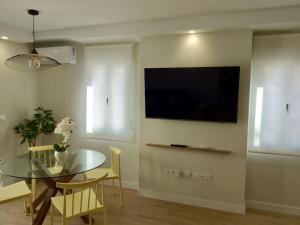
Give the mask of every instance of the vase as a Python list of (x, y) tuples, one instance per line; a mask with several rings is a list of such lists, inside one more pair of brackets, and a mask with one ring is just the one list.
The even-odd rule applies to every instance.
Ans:
[(64, 166), (67, 161), (68, 157), (68, 150), (64, 150), (66, 151), (60, 151), (62, 152), (55, 151), (54, 156), (55, 154), (55, 165), (58, 166)]

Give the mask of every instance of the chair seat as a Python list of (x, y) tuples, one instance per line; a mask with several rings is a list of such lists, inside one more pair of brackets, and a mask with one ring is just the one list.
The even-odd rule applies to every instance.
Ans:
[(22, 181), (0, 188), (0, 204), (5, 203), (19, 199), (22, 199), (28, 196), (28, 197), (31, 196), (31, 192), (27, 185), (25, 181)]
[(111, 168), (96, 168), (96, 169), (86, 172), (85, 175), (88, 180), (92, 179), (96, 179), (100, 177), (101, 177), (107, 173), (108, 173), (108, 177), (107, 175), (106, 179), (111, 179), (118, 178), (118, 175), (113, 172)]
[[(66, 195), (66, 217), (69, 218), (78, 215), (83, 214), (89, 211), (98, 209), (103, 207), (103, 205), (97, 200), (96, 199), (95, 192), (91, 189), (90, 193), (90, 197), (89, 208), (88, 206), (89, 190), (87, 189), (83, 191), (82, 200), (82, 208), (80, 204), (81, 200), (81, 192), (78, 192), (74, 193), (74, 204), (72, 204), (73, 202), (73, 196), (72, 194)], [(59, 212), (63, 215), (64, 201), (64, 196), (59, 196), (55, 197), (51, 198), (53, 204)], [(95, 208), (95, 205), (95, 201), (97, 201), (97, 204)], [(74, 209), (71, 208), (74, 206)]]

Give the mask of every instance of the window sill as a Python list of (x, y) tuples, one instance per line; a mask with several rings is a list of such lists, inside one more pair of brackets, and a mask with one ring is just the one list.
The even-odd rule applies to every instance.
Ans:
[(115, 142), (130, 143), (134, 143), (134, 138), (114, 138), (102, 137), (90, 135), (86, 135), (85, 134), (84, 139), (89, 139), (94, 140), (101, 141), (110, 142), (108, 141)]
[(293, 152), (289, 151), (275, 151), (269, 150), (271, 151), (258, 150), (250, 149), (249, 148), (248, 153), (261, 154), (269, 155), (280, 156), (296, 157), (300, 157), (300, 153)]

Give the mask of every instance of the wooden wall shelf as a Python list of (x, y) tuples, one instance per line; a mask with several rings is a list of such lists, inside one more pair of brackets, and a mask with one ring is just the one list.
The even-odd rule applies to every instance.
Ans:
[(172, 149), (190, 150), (194, 150), (206, 152), (217, 153), (226, 154), (230, 154), (231, 152), (232, 151), (226, 150), (217, 149), (211, 148), (204, 148), (188, 146), (186, 147), (181, 147), (168, 145), (158, 144), (151, 143), (147, 143), (146, 146), (151, 147), (163, 148)]

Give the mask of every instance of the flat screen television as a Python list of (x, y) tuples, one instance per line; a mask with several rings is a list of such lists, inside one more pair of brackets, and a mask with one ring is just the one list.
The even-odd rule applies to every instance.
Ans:
[(168, 119), (191, 120), (237, 123), (238, 104), (239, 82), (240, 67), (236, 66), (230, 67), (195, 67), (173, 68), (144, 68), (145, 80), (145, 110), (146, 118), (156, 118)]

